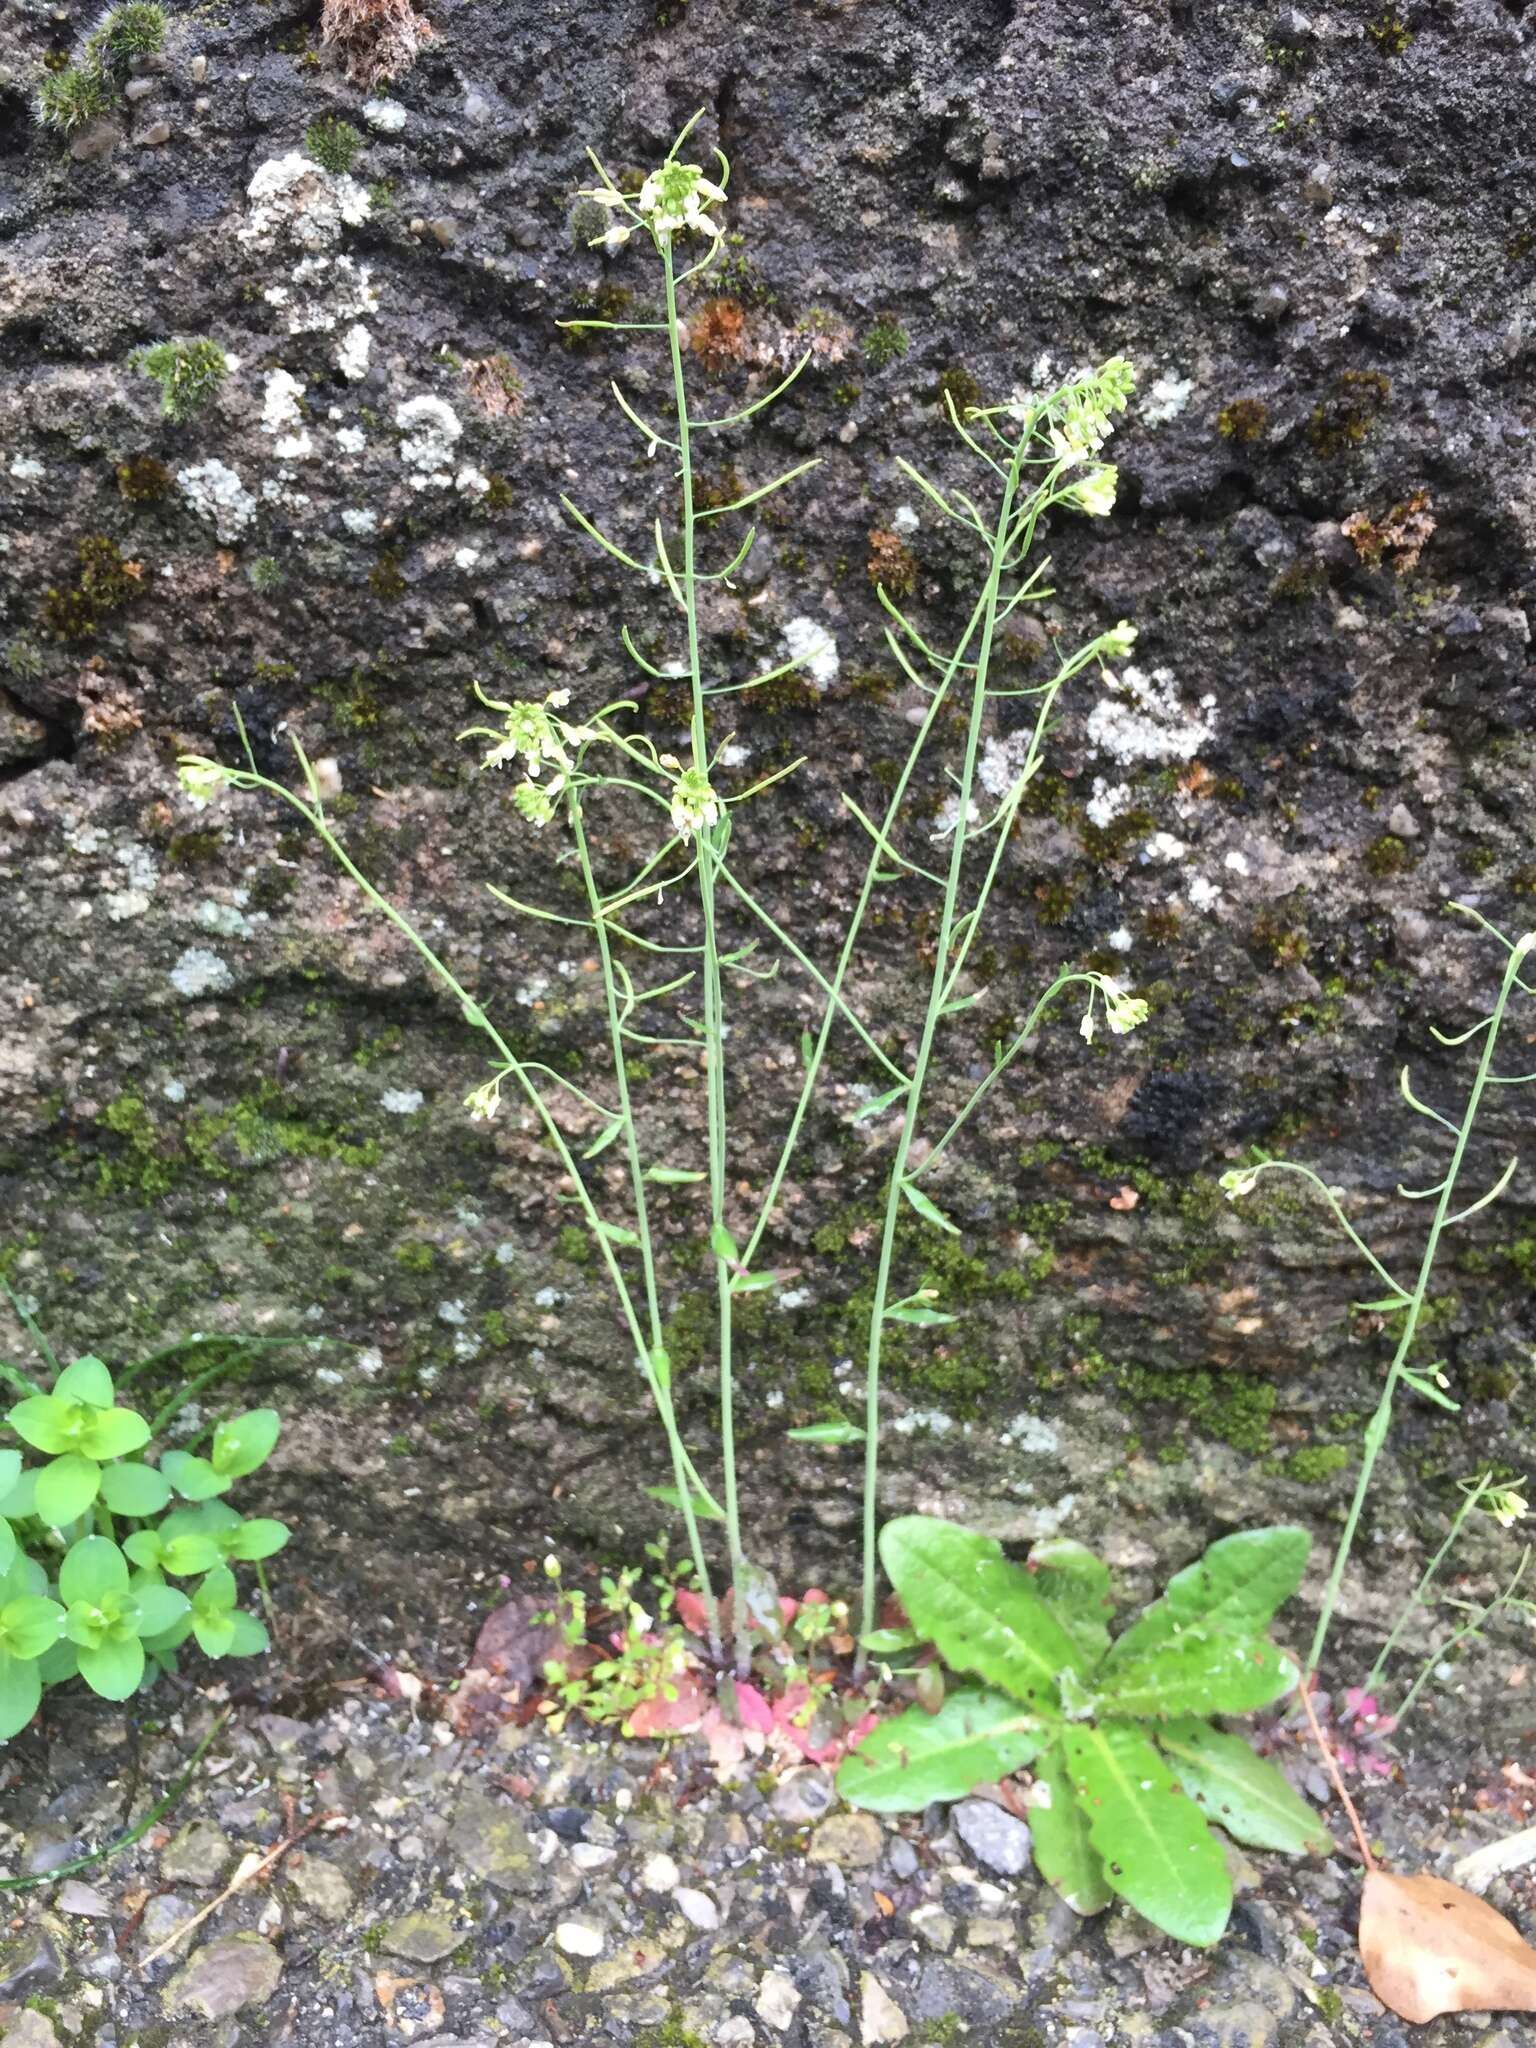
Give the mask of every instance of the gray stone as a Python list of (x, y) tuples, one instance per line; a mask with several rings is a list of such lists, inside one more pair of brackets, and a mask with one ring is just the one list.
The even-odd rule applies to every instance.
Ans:
[(335, 1921), (345, 1918), (353, 1902), (354, 1894), (352, 1885), (337, 1865), (316, 1856), (308, 1855), (293, 1859), (288, 1869), (288, 1879), (302, 1900), (323, 1919)]
[(200, 1819), (187, 1823), (160, 1853), (160, 1873), (169, 1882), (207, 1888), (215, 1886), (229, 1867), (233, 1854), (232, 1846), (222, 1830), (210, 1820)]
[(990, 2026), (1013, 2015), (1024, 1998), (1022, 1987), (998, 1970), (983, 1963), (933, 1959), (923, 1966), (911, 2018), (920, 2021), (942, 2021), (954, 2016), (970, 2026)]
[(991, 1801), (973, 1798), (958, 1803), (953, 1809), (952, 1820), (957, 1833), (977, 1862), (987, 1869), (1005, 1876), (1019, 1876), (1030, 1867), (1032, 1837), (1028, 1825)]
[(718, 1904), (710, 1895), (693, 1887), (679, 1886), (674, 1893), (674, 1902), (678, 1910), (691, 1925), (703, 1931), (712, 1931), (719, 1927), (721, 1916)]
[(807, 1825), (820, 1821), (838, 1801), (830, 1774), (818, 1766), (806, 1766), (788, 1771), (773, 1790), (770, 1802), (771, 1810), (776, 1818), (792, 1826)]
[(520, 1894), (538, 1890), (539, 1871), (524, 1823), (512, 1809), (478, 1785), (471, 1785), (461, 1799), (449, 1828), (446, 1845), (450, 1854), (471, 1874), (499, 1888)]
[(249, 1932), (222, 1937), (197, 1950), (163, 1988), (162, 1999), (167, 2015), (188, 2011), (213, 2022), (266, 2004), (276, 1990), (284, 1969), (276, 1950), (260, 1934)]
[(460, 1946), (466, 1936), (454, 1927), (447, 1914), (428, 1910), (419, 1910), (399, 1917), (387, 1924), (382, 1937), (382, 1946), (387, 1953), (416, 1963), (427, 1964), (441, 1960)]
[(884, 1831), (876, 1816), (868, 1812), (848, 1811), (833, 1814), (816, 1827), (807, 1851), (808, 1860), (814, 1863), (830, 1863), (851, 1869), (871, 1867), (880, 1861), (885, 1845)]
[(30, 1927), (0, 1946), (0, 1999), (22, 1999), (51, 1987), (59, 1981), (61, 1973), (59, 1955), (47, 1932), (40, 1927)]
[(35, 2010), (22, 2010), (0, 2036), (0, 2048), (60, 2048), (59, 2037), (50, 2018)]
[(61, 1885), (55, 1899), (56, 1908), (65, 1914), (89, 1918), (109, 1918), (112, 1911), (111, 1903), (95, 1888), (76, 1879), (68, 1879)]

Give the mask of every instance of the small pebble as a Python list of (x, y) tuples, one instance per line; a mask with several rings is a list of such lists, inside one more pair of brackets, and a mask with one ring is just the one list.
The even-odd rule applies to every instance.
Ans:
[(588, 1958), (595, 1957), (601, 1954), (605, 1944), (605, 1935), (602, 1929), (589, 1921), (572, 1919), (558, 1923), (555, 1932), (555, 1943), (567, 1955)]
[(672, 1857), (664, 1852), (657, 1851), (648, 1856), (643, 1864), (640, 1875), (640, 1884), (643, 1889), (654, 1894), (665, 1895), (674, 1892), (680, 1883), (680, 1870)]
[(720, 1926), (720, 1913), (718, 1905), (707, 1893), (688, 1887), (678, 1887), (673, 1896), (678, 1909), (690, 1924), (703, 1931), (713, 1931)]

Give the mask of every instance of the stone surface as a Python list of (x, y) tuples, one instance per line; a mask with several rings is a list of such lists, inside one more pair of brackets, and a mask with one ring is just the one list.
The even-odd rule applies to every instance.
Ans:
[(197, 1949), (165, 1986), (161, 1996), (167, 2014), (190, 2012), (212, 2022), (264, 2006), (276, 1991), (284, 1968), (275, 1948), (258, 1933), (248, 1932), (221, 1937)]
[(463, 1937), (446, 1913), (420, 1910), (395, 1918), (384, 1930), (381, 1946), (386, 1953), (420, 1964), (430, 1964), (450, 1955), (460, 1944)]
[(0, 2048), (60, 2048), (60, 2039), (51, 2019), (42, 2012), (35, 2010), (22, 2010), (0, 2035)]
[(527, 1892), (537, 1885), (537, 1871), (525, 1826), (512, 1809), (480, 1787), (472, 1787), (457, 1808), (448, 1834), (449, 1849), (470, 1873), (497, 1887), (514, 1892)]
[(880, 1822), (873, 1814), (850, 1811), (831, 1815), (818, 1825), (812, 1835), (807, 1854), (812, 1863), (832, 1863), (847, 1869), (868, 1868), (879, 1862), (885, 1846), (885, 1834)]
[(894, 2044), (905, 2040), (910, 2032), (910, 2023), (903, 2012), (873, 1973), (866, 1970), (860, 1980), (861, 2012), (861, 2038), (864, 2048), (882, 2048), (882, 2044)]
[(231, 1845), (221, 1829), (211, 1824), (196, 1822), (182, 1828), (161, 1853), (161, 1872), (169, 1883), (211, 1887), (217, 1884), (228, 1868), (232, 1857)]
[(987, 1869), (1005, 1876), (1019, 1876), (1031, 1866), (1031, 1834), (1028, 1825), (989, 1800), (969, 1799), (958, 1803), (952, 1810), (952, 1820), (958, 1834), (978, 1863)]

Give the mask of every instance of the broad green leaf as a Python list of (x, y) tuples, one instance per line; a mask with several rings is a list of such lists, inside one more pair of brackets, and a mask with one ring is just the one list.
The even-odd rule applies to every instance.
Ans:
[(909, 1084), (902, 1082), (862, 1105), (853, 1113), (852, 1122), (858, 1123), (879, 1115), (904, 1098), (909, 1092)]
[(778, 1282), (774, 1274), (770, 1273), (755, 1274), (745, 1273), (732, 1274), (729, 1285), (732, 1295), (767, 1291), (777, 1286)]
[(190, 1610), (190, 1603), (185, 1594), (164, 1584), (139, 1578), (132, 1583), (132, 1593), (139, 1610), (138, 1634), (143, 1638), (156, 1638), (171, 1630)]
[(1311, 1539), (1304, 1529), (1284, 1525), (1237, 1533), (1214, 1542), (1201, 1558), (1174, 1576), (1163, 1593), (1112, 1646), (1109, 1669), (1196, 1625), (1244, 1637), (1260, 1635), (1280, 1606), (1294, 1594), (1302, 1579)]
[(789, 1440), (821, 1445), (840, 1445), (865, 1440), (865, 1431), (845, 1418), (789, 1430), (786, 1434)]
[(142, 1643), (136, 1636), (106, 1638), (94, 1645), (77, 1646), (79, 1673), (88, 1686), (100, 1696), (115, 1701), (125, 1700), (137, 1689), (145, 1669), (145, 1654)]
[(951, 1693), (936, 1714), (916, 1707), (874, 1728), (840, 1765), (836, 1781), (838, 1793), (853, 1806), (877, 1812), (917, 1812), (932, 1801), (963, 1799), (978, 1785), (996, 1782), (1032, 1760), (1057, 1726), (1023, 1710), (1017, 1702), (997, 1693), (972, 1690)]
[(218, 1659), (229, 1653), (233, 1647), (236, 1633), (232, 1613), (226, 1610), (203, 1612), (194, 1607), (191, 1614), (191, 1631), (203, 1653), (212, 1659)]
[(237, 1585), (233, 1574), (226, 1566), (220, 1565), (209, 1571), (192, 1602), (195, 1614), (207, 1616), (232, 1611), (237, 1601)]
[(6, 1741), (26, 1728), (33, 1718), (40, 1702), (42, 1689), (42, 1672), (38, 1662), (31, 1659), (18, 1659), (0, 1650), (0, 1741)]
[(1063, 1669), (1081, 1670), (1084, 1660), (1080, 1649), (1038, 1593), (1027, 1571), (1006, 1559), (996, 1541), (942, 1519), (910, 1515), (886, 1523), (878, 1543), (884, 1565), (914, 1629), (937, 1647), (952, 1671), (975, 1674), (1037, 1710), (1052, 1711), (1058, 1703), (1057, 1677)]
[(78, 1674), (78, 1658), (76, 1646), (66, 1639), (57, 1643), (38, 1660), (37, 1668), (44, 1686), (56, 1685)]
[(174, 1576), (190, 1576), (208, 1571), (221, 1562), (223, 1554), (216, 1535), (206, 1531), (182, 1531), (163, 1542), (156, 1562), (160, 1568)]
[(73, 1404), (50, 1395), (35, 1395), (20, 1401), (8, 1411), (6, 1419), (12, 1429), (30, 1446), (48, 1455), (62, 1454), (75, 1448), (70, 1426), (76, 1412)]
[(1328, 1829), (1273, 1763), (1257, 1755), (1241, 1737), (1220, 1732), (1199, 1719), (1190, 1718), (1167, 1723), (1152, 1731), (1186, 1794), (1195, 1800), (1208, 1819), (1245, 1845), (1296, 1854), (1326, 1854), (1333, 1845)]
[(1266, 1639), (1219, 1634), (1200, 1628), (1151, 1647), (1144, 1655), (1122, 1661), (1099, 1674), (1102, 1711), (1115, 1718), (1163, 1719), (1192, 1714), (1242, 1714), (1269, 1704), (1293, 1689), (1300, 1675), (1296, 1660)]
[(48, 1574), (42, 1564), (31, 1558), (23, 1551), (18, 1551), (12, 1562), (0, 1576), (0, 1602), (28, 1595), (43, 1595), (48, 1589)]
[(84, 1514), (97, 1497), (102, 1470), (95, 1460), (73, 1453), (53, 1458), (37, 1475), (35, 1502), (37, 1515), (51, 1528), (62, 1528)]
[(89, 1419), (80, 1437), (80, 1448), (88, 1455), (100, 1460), (120, 1458), (140, 1449), (150, 1440), (150, 1428), (144, 1418), (132, 1410), (121, 1408), (94, 1408), (89, 1411)]
[(20, 1453), (13, 1449), (0, 1450), (0, 1503), (12, 1491), (20, 1477), (22, 1468)]
[(130, 1577), (126, 1558), (115, 1543), (103, 1536), (87, 1536), (74, 1543), (64, 1556), (59, 1573), (59, 1595), (66, 1606), (80, 1603), (97, 1604), (110, 1595), (126, 1592)]
[(281, 1550), (289, 1542), (290, 1530), (283, 1522), (270, 1518), (251, 1518), (240, 1522), (231, 1530), (222, 1532), (215, 1538), (224, 1556), (242, 1561), (252, 1562), (264, 1559)]
[[(714, 1521), (725, 1520), (724, 1510), (709, 1496), (694, 1492), (691, 1496), (693, 1512), (697, 1518)], [(648, 1487), (646, 1491), (649, 1497), (680, 1512), (683, 1504), (681, 1495), (675, 1486), (668, 1484)]]
[(35, 1513), (37, 1467), (22, 1472), (11, 1487), (0, 1498), (0, 1515), (16, 1520), (25, 1519)]
[(101, 1409), (110, 1409), (115, 1401), (112, 1377), (106, 1365), (98, 1358), (88, 1355), (77, 1359), (62, 1371), (54, 1385), (53, 1392), (56, 1396), (88, 1404)]
[(190, 1636), (192, 1629), (192, 1615), (190, 1607), (171, 1629), (159, 1635), (142, 1639), (147, 1653), (157, 1659), (162, 1660)]
[(266, 1627), (259, 1619), (243, 1611), (236, 1610), (230, 1617), (231, 1635), (227, 1654), (244, 1657), (262, 1654), (271, 1646)]
[(135, 1517), (146, 1517), (156, 1514), (165, 1507), (172, 1495), (168, 1480), (155, 1468), (135, 1461), (110, 1464), (101, 1475), (101, 1496), (112, 1513)]
[(33, 1595), (21, 1595), (0, 1606), (0, 1648), (13, 1657), (24, 1660), (40, 1658), (59, 1638), (64, 1620), (64, 1609), (53, 1600)]
[(1082, 1544), (1067, 1538), (1054, 1538), (1035, 1544), (1026, 1563), (1036, 1589), (1083, 1652), (1086, 1672), (1101, 1662), (1109, 1646), (1108, 1616), (1114, 1611), (1108, 1567)]
[(187, 1500), (202, 1501), (224, 1492), (232, 1482), (233, 1475), (220, 1475), (207, 1460), (190, 1453), (171, 1450), (162, 1455), (160, 1469), (178, 1494)]
[(1073, 1911), (1088, 1917), (1105, 1909), (1114, 1897), (1104, 1876), (1101, 1858), (1091, 1843), (1087, 1817), (1074, 1796), (1071, 1780), (1061, 1748), (1054, 1745), (1034, 1764), (1036, 1795), (1029, 1810), (1035, 1863), (1040, 1873)]
[(1096, 1727), (1070, 1726), (1063, 1731), (1062, 1746), (1073, 1793), (1087, 1821), (1090, 1843), (1101, 1858), (1106, 1883), (1145, 1917), (1175, 1938), (1195, 1946), (1210, 1946), (1225, 1930), (1232, 1902), (1232, 1888), (1224, 1852), (1193, 1801), (1184, 1796), (1143, 1730), (1125, 1723), (1106, 1722)]
[(18, 1544), (14, 1530), (8, 1520), (0, 1518), (0, 1574), (8, 1571), (17, 1554)]
[(957, 1237), (961, 1234), (959, 1228), (938, 1207), (927, 1194), (905, 1177), (901, 1183), (902, 1193), (919, 1216), (929, 1223)]
[(256, 1470), (270, 1456), (280, 1433), (280, 1417), (274, 1408), (253, 1410), (220, 1423), (214, 1433), (210, 1456), (214, 1471), (222, 1478), (228, 1480), (241, 1478)]

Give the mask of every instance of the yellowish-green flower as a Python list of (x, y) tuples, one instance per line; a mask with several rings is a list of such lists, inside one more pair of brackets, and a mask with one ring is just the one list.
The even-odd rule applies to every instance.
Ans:
[(218, 763), (204, 757), (184, 756), (179, 760), (178, 779), (182, 788), (195, 807), (204, 808), (227, 788), (228, 772)]
[(1078, 509), (1091, 516), (1107, 516), (1113, 509), (1116, 497), (1117, 469), (1112, 465), (1102, 465), (1079, 480), (1070, 494), (1071, 501)]
[(694, 766), (682, 771), (673, 786), (670, 807), (673, 829), (686, 845), (695, 832), (715, 826), (720, 814), (720, 802), (704, 772)]
[(636, 201), (636, 210), (652, 229), (657, 238), (663, 240), (678, 232), (697, 231), (718, 239), (721, 229), (705, 209), (725, 202), (725, 191), (706, 178), (700, 166), (670, 159), (646, 178)]

